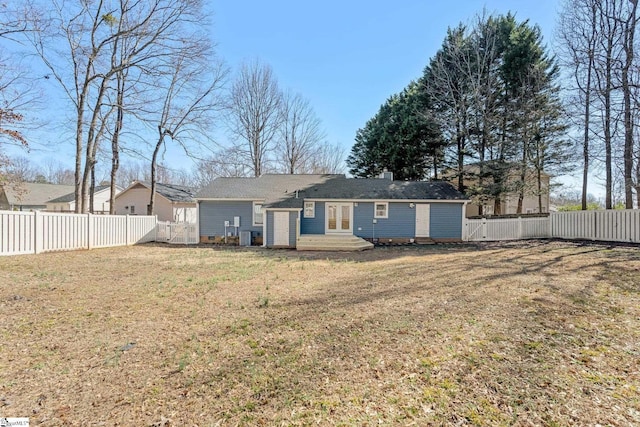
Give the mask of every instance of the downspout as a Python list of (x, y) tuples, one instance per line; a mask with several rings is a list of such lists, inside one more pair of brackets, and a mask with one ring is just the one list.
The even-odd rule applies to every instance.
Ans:
[(468, 225), (466, 215), (466, 209), (468, 202), (469, 201), (464, 201), (462, 207), (462, 222), (461, 239), (464, 241), (468, 241), (469, 238), (468, 233)]
[(268, 215), (266, 210), (264, 210), (263, 223), (263, 242), (262, 247), (267, 247), (267, 227)]

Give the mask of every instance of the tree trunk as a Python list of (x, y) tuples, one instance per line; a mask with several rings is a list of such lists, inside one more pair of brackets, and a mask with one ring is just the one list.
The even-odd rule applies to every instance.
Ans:
[(95, 163), (94, 165), (91, 169), (90, 186), (89, 191), (89, 205), (88, 212), (92, 214), (94, 213), (94, 205), (95, 183)]
[(588, 61), (587, 78), (585, 89), (585, 102), (584, 125), (583, 152), (583, 166), (582, 189), (581, 210), (587, 210), (588, 200), (588, 175), (589, 171), (590, 149), (589, 139), (590, 127), (591, 87), (593, 60), (593, 52), (590, 52)]
[(613, 187), (612, 160), (612, 151), (611, 122), (612, 118), (611, 107), (611, 71), (609, 67), (607, 71), (607, 76), (606, 87), (604, 95), (605, 107), (604, 137), (605, 147), (605, 209), (612, 209), (613, 207), (612, 197)]
[(458, 191), (465, 193), (464, 176), (464, 161), (465, 141), (465, 137), (462, 131), (460, 122), (457, 126), (456, 144), (457, 142), (457, 170), (458, 178), (457, 176), (458, 184)]
[(622, 86), (624, 102), (624, 127), (625, 131), (624, 146), (624, 181), (625, 203), (626, 209), (633, 209), (633, 141), (633, 129), (634, 125), (632, 119), (631, 93), (629, 73), (634, 59), (634, 40), (636, 24), (636, 20), (637, 0), (628, 0), (632, 5), (630, 12), (630, 16), (625, 29), (624, 50), (626, 56), (624, 65), (622, 69)]
[(160, 126), (158, 128), (159, 134), (159, 138), (156, 145), (152, 155), (151, 168), (150, 181), (151, 179), (151, 189), (150, 200), (149, 204), (147, 208), (147, 215), (153, 215), (154, 211), (155, 198), (156, 188), (156, 177), (157, 159), (160, 149), (164, 143), (165, 131), (164, 132)]
[(83, 96), (81, 96), (77, 110), (76, 135), (76, 147), (74, 184), (75, 186), (74, 190), (75, 194), (75, 213), (81, 213), (82, 211), (82, 170), (82, 158), (83, 136)]
[(542, 188), (542, 184), (541, 167), (537, 167), (537, 182), (538, 202), (538, 212), (542, 214), (542, 193), (543, 195)]
[(88, 130), (87, 139), (85, 161), (83, 178), (82, 183), (82, 213), (88, 212), (89, 208), (88, 203), (88, 198), (89, 182), (92, 171), (96, 163), (96, 157), (98, 142), (104, 129), (105, 121), (103, 119), (100, 129), (96, 129), (98, 125), (101, 107), (103, 98), (108, 85), (108, 77), (103, 77), (95, 103), (91, 122)]

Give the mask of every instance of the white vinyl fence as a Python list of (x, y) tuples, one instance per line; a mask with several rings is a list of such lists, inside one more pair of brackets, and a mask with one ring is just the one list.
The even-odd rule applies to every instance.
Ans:
[(0, 211), (0, 255), (10, 255), (31, 254), (44, 252), (99, 248), (115, 246), (121, 246), (155, 241), (156, 235), (156, 216), (146, 216), (98, 215), (42, 212), (24, 212)]
[(183, 222), (177, 223), (158, 221), (157, 226), (157, 236), (156, 241), (161, 242), (165, 242), (175, 244), (197, 244), (199, 241), (199, 231), (196, 223), (189, 223)]
[(468, 219), (465, 224), (466, 230), (466, 240), (473, 241), (485, 241), (512, 240), (534, 238), (547, 238), (551, 237), (551, 233), (549, 219), (545, 217), (537, 217), (535, 218), (488, 219)]
[(592, 240), (640, 243), (640, 210), (609, 210), (607, 211), (584, 211), (551, 213), (547, 218), (482, 219), (469, 219), (465, 221), (464, 239), (468, 241), (488, 241), (542, 238), (583, 239)]

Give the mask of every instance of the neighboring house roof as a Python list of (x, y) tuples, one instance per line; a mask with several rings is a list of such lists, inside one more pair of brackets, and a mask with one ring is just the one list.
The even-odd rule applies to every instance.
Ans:
[[(194, 195), (194, 190), (189, 187), (171, 184), (156, 183), (155, 191), (158, 194), (173, 202), (178, 202), (191, 203), (195, 202)], [(134, 181), (129, 187), (120, 193), (115, 197), (118, 198), (128, 191), (133, 188), (141, 186), (145, 187), (150, 190), (151, 188), (151, 183), (144, 181)]]
[(3, 186), (4, 191), (7, 198), (8, 204), (16, 206), (44, 206), (53, 199), (57, 198), (74, 191), (75, 187), (71, 185), (62, 185), (31, 183), (11, 183)]
[[(75, 200), (75, 192), (76, 191), (72, 192), (48, 201), (48, 203), (67, 203), (74, 202)], [(94, 194), (110, 188), (110, 186), (108, 185), (102, 185), (100, 186), (96, 186), (94, 190)]]
[(347, 178), (343, 175), (282, 175), (269, 174), (254, 178), (219, 178), (215, 180), (207, 187), (197, 194), (196, 199), (244, 199), (265, 200), (265, 206), (273, 208), (302, 208), (303, 199), (395, 200), (467, 200), (465, 196), (454, 188), (450, 183), (444, 182), (408, 181), (393, 181), (386, 179), (371, 179)]

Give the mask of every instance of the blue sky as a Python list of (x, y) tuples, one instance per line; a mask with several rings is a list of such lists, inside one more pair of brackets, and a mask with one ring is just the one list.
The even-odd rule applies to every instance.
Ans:
[[(234, 71), (242, 61), (257, 58), (271, 65), (282, 88), (298, 92), (309, 100), (322, 122), (330, 143), (339, 144), (349, 153), (356, 133), (389, 96), (402, 90), (411, 80), (419, 77), (430, 59), (440, 47), (449, 27), (468, 22), (484, 10), (491, 14), (515, 13), (519, 20), (527, 19), (541, 27), (546, 43), (551, 47), (559, 5), (557, 0), (485, 1), (459, 0), (455, 2), (400, 0), (394, 3), (377, 0), (335, 1), (312, 2), (285, 0), (260, 1), (256, 0), (237, 1), (204, 1), (212, 15), (211, 36), (217, 43), (218, 54)], [(45, 147), (33, 140), (33, 160), (53, 157), (72, 167), (73, 160), (71, 139), (67, 133), (57, 131), (46, 134), (34, 134), (35, 139), (47, 137), (49, 145)], [(171, 164), (184, 168), (192, 168), (192, 162), (170, 149)], [(219, 129), (214, 131), (220, 143), (227, 143), (224, 132)], [(54, 104), (57, 95), (49, 93)]]
[(261, 1), (216, 1), (212, 3), (213, 17), (212, 33), (221, 55), (233, 68), (246, 59), (259, 58), (272, 66), (281, 86), (298, 92), (309, 99), (323, 123), (330, 143), (340, 143), (348, 152), (353, 143), (356, 131), (377, 112), (378, 108), (389, 96), (402, 90), (411, 80), (419, 77), (430, 59), (441, 46), (448, 28), (470, 20), (484, 9), (490, 13), (505, 14), (511, 11), (521, 20), (527, 19), (541, 27), (546, 41), (551, 47), (557, 14), (558, 0), (518, 1), (482, 1), (461, 0), (454, 2), (407, 0), (389, 1), (343, 1), (329, 0), (314, 2), (273, 0), (269, 2)]

